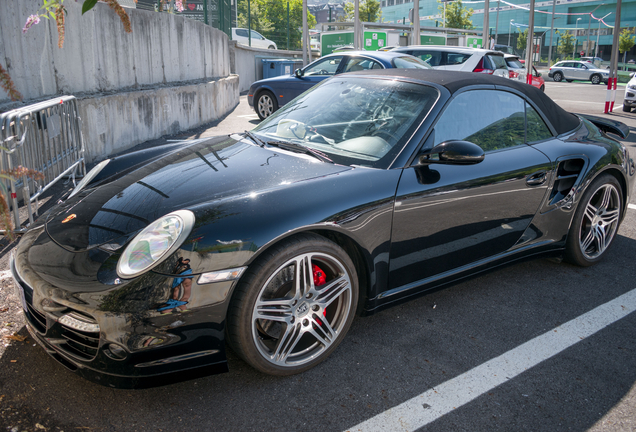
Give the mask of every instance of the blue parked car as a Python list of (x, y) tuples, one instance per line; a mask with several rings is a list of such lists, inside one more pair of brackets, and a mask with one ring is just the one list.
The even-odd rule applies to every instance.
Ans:
[(248, 93), (248, 103), (256, 112), (261, 120), (265, 119), (279, 108), (299, 95), (327, 78), (337, 74), (356, 71), (375, 69), (402, 68), (432, 69), (430, 65), (415, 57), (403, 53), (371, 51), (349, 51), (327, 55), (301, 69), (297, 69), (294, 74), (270, 78), (257, 81), (252, 84)]

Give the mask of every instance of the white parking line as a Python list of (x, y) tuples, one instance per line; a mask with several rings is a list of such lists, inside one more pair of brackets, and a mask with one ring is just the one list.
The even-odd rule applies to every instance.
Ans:
[(636, 310), (636, 288), (612, 300), (489, 361), (457, 377), (450, 380), (347, 430), (353, 432), (414, 431), (432, 422), (450, 412), (470, 402), (478, 397), (581, 341), (630, 314)]
[(628, 204), (628, 208), (631, 209), (635, 209), (636, 211), (636, 204)]

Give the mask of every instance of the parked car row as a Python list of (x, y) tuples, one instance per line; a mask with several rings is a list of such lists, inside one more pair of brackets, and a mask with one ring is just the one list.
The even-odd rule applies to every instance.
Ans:
[[(248, 102), (262, 120), (270, 116), (283, 105), (323, 80), (337, 74), (362, 70), (395, 68), (400, 69), (408, 68), (450, 70), (494, 75), (526, 82), (526, 71), (518, 56), (504, 53), (496, 50), (449, 46), (416, 46), (395, 47), (389, 51), (368, 51), (340, 50), (317, 60), (304, 68), (296, 70), (294, 74), (260, 80), (253, 83), (248, 92)], [(531, 84), (544, 92), (545, 85), (540, 73), (535, 68)]]

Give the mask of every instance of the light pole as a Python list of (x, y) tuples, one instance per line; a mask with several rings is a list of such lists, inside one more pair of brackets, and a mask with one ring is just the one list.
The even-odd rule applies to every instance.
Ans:
[(499, 43), (498, 42), (498, 21), (500, 4), (499, 0), (498, 0), (497, 5), (496, 21), (495, 32), (495, 44)]
[(582, 19), (581, 18), (577, 18), (576, 22), (575, 31), (575, 41), (573, 50), (573, 54), (572, 56), (574, 60), (575, 54), (575, 53), (578, 41), (577, 37), (578, 35), (578, 21)]
[(551, 19), (550, 40), (549, 44), (548, 63), (548, 67), (552, 66), (551, 65), (552, 50), (552, 46), (554, 31), (554, 20), (555, 6), (556, 0), (553, 0)]
[(509, 33), (508, 42), (508, 46), (510, 46), (511, 30), (511, 25), (513, 21), (511, 18), (509, 25)]
[(613, 12), (610, 12), (603, 17), (598, 20), (598, 25), (597, 38), (595, 50), (595, 57), (598, 57), (598, 47), (599, 43), (600, 29), (601, 21), (611, 14)]
[(589, 13), (589, 18), (587, 36), (587, 40), (586, 51), (585, 49), (586, 56), (589, 56), (589, 51), (590, 33), (590, 29), (592, 16), (593, 12), (601, 6), (605, 4), (603, 3), (602, 3), (595, 8)]

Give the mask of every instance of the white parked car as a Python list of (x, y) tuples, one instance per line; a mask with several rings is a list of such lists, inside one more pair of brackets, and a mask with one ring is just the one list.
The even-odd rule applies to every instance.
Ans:
[(504, 57), (509, 70), (509, 78), (512, 79), (518, 80), (525, 83), (527, 80), (527, 71), (525, 67), (521, 62), (518, 56), (510, 54), (505, 54)]
[(631, 75), (632, 77), (626, 86), (623, 104), (623, 112), (630, 112), (632, 108), (636, 108), (636, 74), (632, 73)]
[[(266, 38), (259, 33), (251, 29), (251, 46), (255, 48), (272, 49), (277, 49), (276, 43)], [(235, 40), (239, 43), (245, 45), (249, 45), (249, 36), (248, 29), (242, 28), (232, 28), (232, 40)]]
[(589, 81), (593, 84), (607, 83), (609, 76), (609, 70), (596, 68), (592, 63), (577, 61), (560, 61), (551, 67), (549, 71), (548, 76), (556, 82), (561, 82), (564, 78), (568, 83), (574, 80)]
[(451, 46), (421, 46), (415, 45), (394, 48), (392, 51), (403, 52), (419, 58), (427, 63), (435, 69), (464, 71), (491, 74), (509, 78), (509, 72), (502, 52), (493, 50)]

